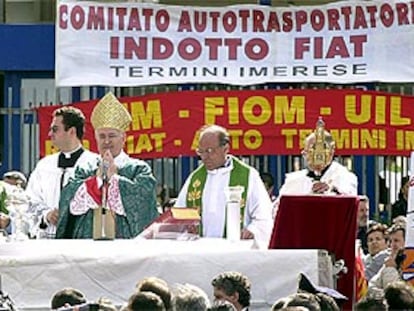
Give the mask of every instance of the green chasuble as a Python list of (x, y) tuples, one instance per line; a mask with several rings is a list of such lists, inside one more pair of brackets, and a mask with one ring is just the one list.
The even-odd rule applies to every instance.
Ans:
[[(120, 194), (125, 213), (125, 216), (116, 215), (116, 238), (132, 238), (136, 236), (150, 223), (158, 216), (156, 205), (156, 181), (148, 164), (141, 160), (131, 158), (128, 163), (118, 170)], [(59, 206), (59, 219), (57, 229), (56, 238), (92, 238), (93, 234), (93, 210), (91, 209), (85, 214), (77, 216), (70, 214), (70, 203), (76, 192), (87, 178), (96, 174), (96, 169), (92, 170), (85, 170), (78, 168), (75, 173), (75, 176), (62, 190)]]
[[(240, 213), (241, 218), (240, 222), (242, 228), (243, 227), (245, 204), (246, 206), (246, 199), (248, 191), (249, 177), (250, 168), (244, 163), (235, 157), (231, 156), (233, 167), (230, 173), (229, 186), (243, 186), (244, 190), (242, 194), (242, 197)], [(199, 214), (202, 215), (202, 196), (207, 176), (207, 171), (203, 163), (193, 173), (188, 187), (187, 194), (187, 207), (195, 207), (199, 208)]]

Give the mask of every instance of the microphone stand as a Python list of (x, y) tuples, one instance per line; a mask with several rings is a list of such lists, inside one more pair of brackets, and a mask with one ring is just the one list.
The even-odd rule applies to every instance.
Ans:
[(107, 203), (107, 194), (108, 180), (106, 172), (105, 163), (104, 164), (103, 182), (102, 191), (102, 203), (101, 210), (102, 208), (101, 219), (101, 239), (107, 239), (106, 230), (106, 223)]
[(108, 207), (108, 192), (109, 182), (107, 173), (109, 168), (109, 163), (104, 161), (102, 165), (102, 178), (103, 184), (101, 190), (101, 196), (102, 202), (100, 207), (94, 211), (94, 225), (93, 236), (94, 240), (113, 240), (115, 237), (115, 220), (112, 216)]

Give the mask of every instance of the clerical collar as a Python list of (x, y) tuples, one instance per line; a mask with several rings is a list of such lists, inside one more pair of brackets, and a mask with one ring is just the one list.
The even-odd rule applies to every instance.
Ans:
[(218, 168), (226, 168), (230, 166), (231, 162), (231, 158), (228, 156), (227, 156), (225, 161), (223, 165)]
[(80, 147), (76, 149), (76, 151), (69, 153), (60, 152), (58, 159), (58, 166), (59, 168), (63, 168), (74, 167), (77, 161), (81, 155), (84, 151), (84, 150), (81, 145)]
[(316, 175), (315, 172), (308, 169), (308, 171), (307, 176), (311, 178), (316, 180), (320, 180), (320, 178), (324, 175), (331, 165), (330, 163), (328, 166), (327, 166), (322, 170), (320, 175)]
[(69, 152), (61, 152), (61, 154), (68, 159), (72, 157), (73, 155), (81, 149), (83, 149), (82, 146), (83, 145), (79, 145), (78, 147)]
[(232, 163), (230, 155), (229, 157), (228, 155), (223, 165), (215, 169), (211, 170), (207, 170), (208, 174), (214, 174), (223, 173), (227, 172), (227, 171), (232, 169), (232, 167), (231, 163)]

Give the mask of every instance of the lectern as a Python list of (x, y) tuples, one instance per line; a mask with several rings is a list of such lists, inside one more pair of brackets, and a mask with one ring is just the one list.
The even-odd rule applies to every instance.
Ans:
[(358, 204), (358, 197), (348, 196), (330, 196), (324, 195), (300, 196), (286, 195), (281, 198), (278, 212), (276, 216), (271, 239), (269, 245), (269, 249), (325, 249), (334, 254), (336, 259), (344, 259), (348, 272), (340, 276), (337, 283), (337, 290), (349, 298), (348, 302), (344, 305), (344, 309), (351, 309), (352, 305), (354, 289), (355, 247), (356, 233), (356, 223)]

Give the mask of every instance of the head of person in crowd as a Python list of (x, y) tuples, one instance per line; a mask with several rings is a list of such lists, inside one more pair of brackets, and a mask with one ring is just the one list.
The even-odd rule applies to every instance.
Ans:
[(94, 108), (91, 115), (91, 122), (95, 132), (95, 137), (99, 153), (103, 156), (106, 152), (110, 152), (114, 158), (120, 154), (123, 149), (126, 139), (126, 135), (125, 131), (128, 129), (132, 119), (130, 114), (128, 111), (111, 92), (109, 92), (101, 99), (100, 99)]
[(239, 272), (234, 271), (230, 271), (221, 273), (213, 278), (212, 283), (215, 301), (224, 300), (228, 301), (233, 304), (238, 311), (242, 310), (250, 305), (251, 294), (250, 292), (251, 288), (251, 284), (248, 277)]
[(387, 306), (384, 301), (383, 299), (379, 299), (371, 297), (367, 297), (359, 301), (355, 306), (355, 311), (385, 311), (387, 310)]
[(209, 310), (207, 311), (237, 311), (233, 304), (228, 301), (224, 300), (218, 300), (220, 301), (215, 301), (211, 307), (207, 309)]
[(394, 224), (396, 225), (400, 225), (404, 227), (406, 227), (407, 224), (407, 220), (406, 216), (404, 216), (400, 215), (400, 216), (395, 217), (392, 221), (393, 226)]
[(281, 310), (285, 310), (285, 303), (286, 305), (290, 298), (289, 296), (285, 296), (278, 299), (274, 302), (271, 309), (272, 311)]
[(97, 300), (97, 304), (99, 305), (99, 311), (118, 311), (117, 307), (114, 304), (111, 300), (105, 297), (101, 297)]
[(309, 170), (314, 172), (316, 176), (317, 175), (321, 175), (325, 168), (329, 166), (333, 159), (335, 150), (335, 143), (332, 136), (325, 128), (325, 124), (321, 117), (320, 117), (316, 124), (316, 128), (314, 132), (307, 136), (304, 141), (304, 149), (302, 150), (302, 154), (306, 162), (306, 164)]
[(146, 291), (152, 292), (156, 294), (161, 298), (166, 309), (166, 310), (170, 310), (171, 309), (171, 305), (172, 295), (169, 287), (167, 282), (164, 280), (160, 278), (156, 277), (147, 277), (138, 282), (136, 286), (136, 290), (141, 292)]
[(53, 113), (53, 117), (52, 122), (49, 129), (49, 136), (53, 145), (61, 151), (64, 152), (69, 152), (77, 148), (81, 143), (84, 134), (85, 118), (83, 113), (80, 109), (73, 107), (69, 106), (65, 106), (55, 110)]
[(187, 284), (175, 284), (173, 291), (172, 308), (173, 311), (206, 311), (210, 306), (210, 302), (208, 296), (202, 289), (195, 285), (186, 283)]
[(414, 289), (412, 285), (404, 281), (396, 281), (391, 283), (385, 288), (384, 293), (385, 299), (388, 305), (388, 310), (414, 310)]
[(404, 226), (400, 224), (393, 224), (388, 230), (388, 236), (389, 246), (392, 252), (393, 253), (397, 253), (397, 252), (405, 247), (405, 234), (406, 230), (405, 226)]
[(226, 161), (230, 148), (230, 139), (229, 134), (226, 129), (220, 126), (216, 125), (206, 125), (208, 126), (203, 126), (200, 130), (198, 145), (196, 152), (201, 159), (207, 170), (213, 170), (221, 167), (225, 165)]
[(74, 288), (63, 288), (55, 293), (52, 298), (51, 303), (51, 309), (57, 309), (62, 307), (73, 306), (79, 305), (87, 302), (87, 300), (84, 294), (80, 291)]
[(152, 292), (148, 291), (139, 291), (134, 293), (130, 296), (128, 300), (128, 304), (125, 311), (140, 311), (144, 310), (159, 311), (166, 311), (166, 309), (161, 298), (156, 294)]
[(312, 311), (319, 311), (323, 310), (320, 306), (318, 298), (313, 294), (305, 292), (296, 293), (280, 299), (275, 302), (272, 307), (272, 311), (281, 310), (286, 310), (286, 308), (299, 307), (303, 307), (307, 309), (305, 310)]
[(266, 172), (262, 172), (260, 175), (261, 178), (269, 195), (269, 196), (272, 200), (277, 198), (274, 197), (274, 179), (271, 173)]
[(365, 195), (360, 195), (359, 198), (359, 202), (357, 214), (357, 223), (358, 227), (368, 227), (369, 207), (369, 198)]
[(369, 221), (368, 219), (368, 228), (374, 227), (373, 226), (378, 224), (379, 222), (375, 220), (370, 219)]
[(24, 189), (25, 188), (27, 183), (27, 179), (25, 175), (22, 172), (18, 171), (7, 171), (3, 176), (3, 181), (11, 185), (18, 186)]
[(378, 223), (368, 228), (367, 235), (367, 239), (368, 251), (371, 256), (374, 256), (380, 252), (386, 249), (387, 249), (387, 231), (388, 227), (384, 224)]
[(404, 259), (404, 254), (402, 253), (404, 249), (405, 245), (405, 226), (404, 226), (400, 224), (394, 224), (388, 229), (389, 245), (389, 246), (391, 250), (391, 254), (394, 254), (396, 267), (398, 269), (400, 269), (403, 261)]

